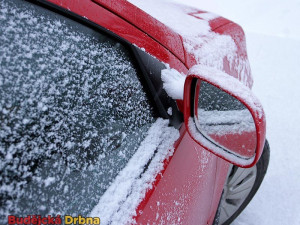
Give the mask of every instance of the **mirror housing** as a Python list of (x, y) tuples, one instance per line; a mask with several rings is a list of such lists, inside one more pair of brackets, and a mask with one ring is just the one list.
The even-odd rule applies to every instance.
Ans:
[[(251, 167), (257, 163), (261, 155), (265, 141), (266, 125), (265, 115), (261, 104), (249, 88), (233, 77), (217, 69), (200, 65), (196, 65), (190, 69), (188, 76), (186, 78), (184, 88), (184, 119), (187, 130), (190, 136), (200, 145), (205, 149), (233, 164), (243, 168)], [(233, 107), (227, 109), (209, 105), (217, 96), (222, 96), (218, 101), (218, 105), (222, 104), (225, 98), (229, 99), (226, 104)], [(215, 90), (213, 94), (205, 93), (209, 90)], [(198, 99), (201, 98), (208, 96), (206, 100)], [(212, 135), (210, 134), (219, 129), (220, 130)], [(240, 144), (232, 143), (240, 140)], [(200, 105), (206, 106), (200, 109)], [(231, 123), (228, 123), (228, 118), (230, 119)]]

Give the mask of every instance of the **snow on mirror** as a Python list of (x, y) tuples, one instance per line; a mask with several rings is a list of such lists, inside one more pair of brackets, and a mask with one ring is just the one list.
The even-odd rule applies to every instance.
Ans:
[(198, 96), (198, 100), (195, 104), (194, 120), (198, 130), (207, 140), (221, 148), (227, 152), (243, 158), (249, 159), (255, 155), (256, 145), (257, 144), (255, 123), (251, 114), (247, 107), (236, 98), (216, 87), (204, 81), (198, 80), (198, 87), (201, 87), (195, 92)]

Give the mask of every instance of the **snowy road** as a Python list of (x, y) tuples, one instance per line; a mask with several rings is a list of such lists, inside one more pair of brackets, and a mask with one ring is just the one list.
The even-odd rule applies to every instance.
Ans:
[(299, 89), (300, 85), (300, 40), (296, 40), (288, 38), (284, 38), (272, 35), (264, 35), (252, 33), (247, 33), (248, 41), (248, 49), (250, 60), (252, 66), (255, 82), (253, 90), (259, 97), (265, 109), (267, 117), (267, 137), (270, 143), (271, 149), (271, 160), (267, 174), (261, 188), (253, 200), (243, 213), (234, 224), (237, 225), (249, 225), (288, 224), (292, 225), (300, 224), (300, 152), (300, 116), (299, 112), (300, 108), (300, 93)]
[(234, 21), (243, 26), (246, 33), (249, 58), (254, 78), (254, 92), (260, 99), (264, 107), (267, 118), (267, 136), (271, 149), (271, 159), (268, 171), (260, 190), (249, 205), (232, 225), (295, 225), (300, 224), (300, 128), (300, 16), (300, 0), (294, 0), (281, 1), (277, 0), (247, 0), (243, 1), (237, 0), (229, 0), (225, 1), (217, 0), (212, 1), (198, 0), (186, 0), (180, 2), (217, 13)]

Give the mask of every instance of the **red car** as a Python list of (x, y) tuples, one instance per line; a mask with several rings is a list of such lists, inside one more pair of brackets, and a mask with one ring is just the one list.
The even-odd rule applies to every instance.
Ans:
[(265, 139), (265, 116), (262, 106), (250, 90), (252, 86), (252, 76), (247, 56), (244, 33), (240, 26), (217, 15), (196, 9), (163, 1), (88, 0), (82, 1), (64, 0), (8, 1), (0, 0), (0, 162), (0, 224), (22, 224), (39, 222), (43, 224), (54, 222), (72, 224), (90, 223), (89, 218), (95, 223), (114, 224), (229, 224), (237, 217), (250, 201), (259, 187), (267, 170), (269, 158), (269, 146)]

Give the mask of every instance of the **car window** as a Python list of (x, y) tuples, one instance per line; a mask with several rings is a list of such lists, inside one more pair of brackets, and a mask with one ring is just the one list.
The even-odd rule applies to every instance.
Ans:
[(155, 120), (154, 113), (141, 84), (133, 60), (126, 47), (112, 38), (57, 14), (27, 2), (1, 0), (0, 17), (0, 167), (0, 209), (1, 221), (7, 221), (3, 216), (8, 214), (27, 215), (34, 213), (38, 215), (80, 213), (86, 215), (98, 203), (99, 199), (119, 172), (133, 155), (144, 138), (148, 129)]
[(198, 105), (202, 107), (200, 108), (206, 111), (222, 111), (239, 110), (243, 110), (246, 108), (245, 107), (241, 102), (236, 100), (236, 98), (228, 94), (222, 90), (204, 81), (201, 81), (200, 87), (200, 91), (198, 101)]

